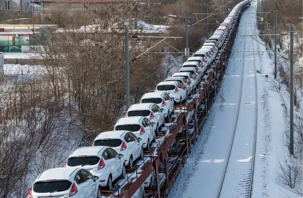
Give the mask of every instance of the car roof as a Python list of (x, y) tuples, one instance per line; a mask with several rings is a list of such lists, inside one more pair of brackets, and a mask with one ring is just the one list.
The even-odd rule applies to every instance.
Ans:
[(226, 26), (220, 26), (216, 29), (219, 30), (226, 30), (227, 29)]
[(175, 85), (179, 82), (175, 81), (166, 81), (158, 83), (158, 85), (156, 86), (163, 85)]
[(75, 150), (69, 157), (73, 157), (83, 155), (96, 156), (100, 153), (99, 152), (109, 147), (105, 146), (88, 146), (86, 147), (82, 147)]
[(221, 37), (218, 35), (214, 35), (209, 38), (210, 40), (213, 39), (219, 39)]
[(164, 92), (147, 92), (149, 93), (145, 93), (142, 97), (141, 99), (146, 98), (163, 98), (163, 96)]
[(116, 125), (120, 125), (135, 124), (141, 124), (141, 119), (145, 118), (142, 116), (133, 116), (131, 117), (125, 117), (121, 118), (117, 121)]
[(181, 81), (186, 78), (183, 76), (173, 76), (171, 77), (166, 78), (166, 80), (171, 80), (169, 81), (177, 80), (181, 80)]
[(203, 59), (203, 58), (199, 56), (193, 56), (195, 57), (190, 57), (186, 60), (188, 61), (189, 60), (197, 60), (202, 61)]
[(149, 108), (155, 104), (153, 103), (137, 103), (139, 104), (134, 104), (129, 107), (128, 111), (131, 110), (138, 110), (147, 109), (151, 109)]
[(204, 49), (206, 48), (202, 49), (199, 49), (195, 54), (195, 55), (198, 54), (205, 54), (209, 52), (209, 49)]
[(60, 168), (55, 168), (49, 169), (45, 171), (41, 174), (38, 177), (35, 181), (36, 182), (40, 181), (55, 180), (69, 180), (70, 176), (75, 170), (80, 169), (79, 167), (58, 167)]
[(192, 65), (199, 66), (199, 62), (197, 61), (193, 61), (189, 62), (184, 62), (182, 66), (187, 65)]
[(176, 75), (180, 75), (184, 76), (185, 75), (190, 76), (190, 72), (177, 72), (173, 74), (173, 76)]
[(106, 131), (102, 132), (96, 136), (98, 137), (95, 138), (95, 140), (99, 139), (112, 138), (119, 138), (125, 133), (129, 132), (130, 131), (122, 130), (119, 130), (115, 131)]
[(178, 70), (180, 71), (190, 71), (188, 70), (192, 71), (196, 71), (196, 67), (183, 67)]

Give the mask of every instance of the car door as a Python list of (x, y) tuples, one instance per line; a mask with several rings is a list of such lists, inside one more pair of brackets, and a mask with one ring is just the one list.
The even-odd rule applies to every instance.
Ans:
[(163, 126), (164, 120), (164, 114), (161, 112), (159, 107), (157, 106), (159, 105), (154, 105), (156, 104), (152, 105), (151, 109), (153, 112), (155, 116), (156, 118), (157, 116), (157, 118), (159, 128), (162, 124)]
[(74, 178), (74, 179), (77, 184), (78, 191), (79, 195), (80, 198), (85, 198), (87, 195), (89, 186), (88, 188), (88, 182), (86, 182), (85, 178), (84, 180), (82, 173), (81, 175), (81, 170), (79, 170), (76, 174)]
[(108, 148), (109, 155), (110, 159), (108, 159), (112, 161), (112, 169), (113, 181), (117, 179), (121, 174), (122, 172), (121, 173), (122, 168), (121, 165), (123, 164), (121, 160), (118, 155), (118, 154), (114, 149), (110, 148)]
[[(182, 89), (182, 87), (180, 83), (177, 83), (176, 87), (177, 86), (178, 87), (180, 94), (180, 99), (182, 96), (182, 99), (186, 99), (186, 90)], [(181, 100), (180, 102), (182, 102)]]
[(144, 127), (146, 132), (147, 130), (149, 137), (150, 142), (155, 136), (155, 131), (154, 131), (150, 121), (148, 120), (150, 119), (144, 118), (142, 120), (142, 124)]
[(134, 160), (138, 158), (139, 156), (140, 158), (141, 153), (141, 149), (142, 149), (140, 141), (138, 141), (137, 137), (133, 134), (130, 132), (129, 131), (129, 135), (130, 141), (131, 143), (133, 148), (133, 152)]
[(105, 176), (106, 174), (107, 176), (108, 177), (104, 179), (108, 179), (109, 174), (112, 174), (113, 176), (113, 170), (114, 172), (113, 167), (114, 163), (112, 159), (109, 157), (111, 156), (108, 149), (110, 148), (108, 148), (104, 150), (102, 154), (102, 156), (105, 162), (105, 164), (104, 168), (101, 169), (101, 170)]
[(97, 194), (96, 190), (97, 188), (98, 182), (96, 182), (91, 178), (93, 177), (91, 173), (84, 169), (80, 170), (80, 175), (81, 173), (84, 181), (83, 183), (87, 186), (85, 190), (85, 196), (83, 197), (87, 197), (86, 195), (89, 195), (89, 197), (95, 197)]
[(173, 99), (172, 101), (170, 97), (166, 92), (163, 96), (163, 100), (164, 98), (166, 105), (166, 109), (167, 107), (169, 111), (172, 112), (173, 112), (174, 108), (174, 103)]
[(132, 132), (127, 132), (129, 133), (126, 133), (124, 137), (124, 141), (126, 142), (127, 146), (127, 154), (129, 159), (130, 155), (134, 156), (133, 157), (133, 161), (135, 158), (134, 152), (135, 153), (133, 142), (132, 144), (130, 134)]

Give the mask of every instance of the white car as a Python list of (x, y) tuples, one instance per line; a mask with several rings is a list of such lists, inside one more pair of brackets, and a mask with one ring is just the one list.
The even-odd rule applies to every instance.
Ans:
[(133, 117), (127, 117), (121, 118), (117, 121), (115, 125), (114, 130), (125, 130), (133, 132), (136, 136), (137, 138), (141, 138), (142, 146), (145, 149), (150, 150), (150, 144), (156, 137), (155, 138), (155, 133), (153, 129), (153, 126), (149, 119), (145, 117), (141, 116), (135, 116)]
[(186, 78), (187, 80), (187, 81), (191, 87), (191, 90), (194, 90), (196, 87), (196, 79), (192, 78), (192, 74), (189, 72), (176, 72), (178, 73), (174, 73), (172, 76), (174, 77), (181, 76)]
[(94, 139), (93, 144), (93, 146), (108, 146), (112, 148), (118, 153), (123, 155), (122, 159), (124, 160), (124, 165), (131, 169), (133, 168), (133, 164), (135, 160), (139, 159), (143, 159), (144, 155), (143, 153), (141, 139), (138, 139), (132, 132), (128, 131), (104, 131), (106, 132), (102, 132)]
[(163, 108), (164, 117), (166, 118), (170, 116), (174, 111), (174, 102), (173, 98), (170, 97), (168, 93), (162, 92), (147, 92), (149, 93), (145, 93), (140, 100), (141, 103), (156, 103), (162, 110)]
[(58, 198), (65, 197), (82, 198), (84, 197), (101, 198), (101, 193), (98, 180), (99, 180), (98, 176), (93, 175), (85, 169), (77, 167), (69, 168), (65, 168), (57, 168), (49, 169), (45, 171), (37, 177), (32, 186), (29, 190), (28, 194), (28, 198), (46, 198), (51, 197)]
[(211, 63), (211, 52), (210, 54), (209, 50), (202, 49), (204, 50), (199, 50), (192, 55), (194, 56), (198, 56), (203, 57), (206, 62), (207, 60), (207, 65), (210, 65)]
[(153, 125), (155, 133), (157, 134), (160, 129), (160, 127), (164, 125), (165, 123), (164, 113), (162, 111), (158, 105), (153, 103), (142, 103), (138, 104), (135, 104), (131, 105), (126, 113), (127, 118), (128, 117), (137, 116), (143, 116), (148, 118)]
[(160, 82), (156, 87), (156, 91), (161, 92), (165, 92), (169, 93), (170, 97), (174, 98), (174, 101), (178, 103), (183, 103), (181, 102), (186, 101), (187, 94), (185, 89), (183, 89), (181, 84), (179, 82), (175, 81), (170, 81), (172, 82), (167, 81), (165, 82)]
[(207, 66), (207, 61), (204, 61), (204, 58), (199, 56), (191, 56), (193, 57), (189, 57), (186, 62), (188, 63), (191, 62), (199, 62), (200, 65), (198, 65), (202, 68), (206, 68), (208, 65)]
[(195, 67), (197, 70), (199, 74), (198, 78), (201, 78), (202, 74), (204, 73), (207, 68), (207, 66), (201, 66), (199, 62), (195, 61), (190, 61), (192, 62), (184, 62), (182, 66), (183, 67)]
[(65, 167), (82, 167), (90, 172), (90, 173), (99, 177), (99, 182), (100, 186), (105, 187), (112, 190), (112, 183), (117, 179), (121, 178), (125, 178), (126, 174), (124, 163), (123, 158), (122, 160), (122, 155), (117, 153), (114, 149), (107, 146), (96, 146), (92, 147), (84, 147), (76, 149), (68, 158)]
[(199, 68), (197, 67), (182, 67), (177, 71), (180, 72), (190, 72), (195, 80), (196, 80), (197, 84), (200, 80), (201, 75), (202, 77), (202, 73), (199, 73)]
[(190, 83), (188, 83), (186, 78), (183, 76), (176, 76), (174, 77), (169, 77), (164, 80), (167, 81), (179, 81), (177, 82), (181, 83), (182, 87), (185, 88), (185, 89), (187, 92), (188, 95), (191, 91), (191, 88)]

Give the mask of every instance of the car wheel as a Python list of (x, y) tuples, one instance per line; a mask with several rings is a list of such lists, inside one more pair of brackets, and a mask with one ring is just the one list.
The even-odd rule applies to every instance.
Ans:
[(122, 166), (122, 172), (120, 176), (120, 179), (124, 179), (126, 176), (126, 171), (124, 166)]
[(132, 156), (130, 156), (128, 166), (126, 166), (130, 169), (134, 168), (133, 167), (133, 160)]
[(107, 187), (110, 191), (112, 188), (112, 179), (111, 175), (110, 175), (107, 182)]
[(102, 191), (101, 186), (99, 186), (97, 192), (97, 198), (101, 198), (102, 196), (101, 191), (101, 189)]

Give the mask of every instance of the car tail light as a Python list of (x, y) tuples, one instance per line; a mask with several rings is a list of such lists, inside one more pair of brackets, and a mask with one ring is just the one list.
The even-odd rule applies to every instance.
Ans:
[(28, 193), (28, 198), (32, 198), (32, 188), (29, 188)]
[(67, 162), (65, 162), (63, 167), (67, 167)]
[(99, 170), (105, 167), (105, 163), (103, 159), (101, 158), (98, 165), (98, 170)]
[(162, 100), (162, 107), (166, 105), (166, 104), (165, 100)]
[(155, 88), (154, 91), (155, 92), (158, 90)]
[(154, 113), (152, 111), (150, 114), (150, 119), (153, 119), (154, 117)]
[(145, 130), (143, 126), (140, 128), (140, 135), (143, 135), (145, 132)]
[(125, 141), (123, 141), (120, 149), (122, 151), (126, 149), (127, 147), (127, 145)]
[(176, 94), (179, 90), (176, 86), (175, 91)]
[(77, 194), (78, 190), (77, 187), (75, 183), (73, 183), (69, 194), (70, 197), (76, 194)]

